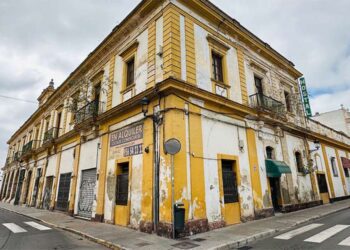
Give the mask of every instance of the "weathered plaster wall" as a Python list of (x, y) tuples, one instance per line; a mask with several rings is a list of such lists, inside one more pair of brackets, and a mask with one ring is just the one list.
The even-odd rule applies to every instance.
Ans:
[(345, 175), (343, 165), (342, 167), (341, 157), (347, 158), (346, 152), (341, 150), (338, 150), (338, 152), (340, 159), (340, 164), (339, 168), (341, 172), (342, 171), (344, 175), (345, 181), (345, 191), (346, 189), (349, 195), (350, 193), (350, 177), (346, 177)]
[(210, 54), (209, 51), (210, 51), (208, 42), (206, 37), (207, 37), (208, 32), (201, 27), (195, 24), (194, 26), (195, 48), (196, 64), (196, 68), (197, 86), (200, 88), (211, 92), (212, 91), (211, 82), (210, 78), (211, 78)]
[(57, 156), (56, 154), (51, 156), (48, 159), (48, 165), (47, 167), (45, 176), (55, 176), (56, 172), (56, 164)]
[(156, 66), (155, 81), (156, 83), (161, 82), (163, 79), (163, 57), (159, 55), (161, 54), (163, 50), (163, 18), (162, 16), (156, 20), (156, 57), (155, 68)]
[[(321, 147), (319, 150), (311, 153), (311, 159), (313, 159), (313, 162), (315, 170), (319, 171), (325, 174), (325, 175), (327, 182), (328, 193), (332, 193), (330, 191), (330, 186), (327, 173), (325, 161), (323, 155)], [(314, 149), (314, 142), (309, 140), (308, 141), (308, 142), (310, 150)], [(317, 183), (316, 185), (318, 189), (317, 192), (319, 195), (319, 188), (318, 181), (315, 182)]]
[[(60, 175), (66, 173), (71, 173), (73, 172), (74, 156), (74, 147), (75, 143), (73, 143), (62, 147), (61, 159), (60, 160), (59, 175), (57, 176), (58, 180), (58, 183), (56, 195), (56, 199), (57, 201), (59, 187), (60, 179)], [(69, 193), (72, 191), (71, 188), (70, 189)], [(69, 196), (67, 197), (70, 197), (70, 193)]]
[[(266, 169), (265, 160), (267, 159), (266, 152), (266, 147), (270, 146), (275, 150), (273, 155), (275, 160), (282, 161), (284, 160), (282, 152), (282, 148), (280, 138), (276, 135), (274, 130), (268, 127), (264, 127), (259, 131), (256, 132), (256, 136), (257, 150), (259, 165), (260, 177), (262, 192), (262, 200), (263, 208), (271, 208), (272, 206), (271, 197), (269, 191), (269, 186), (267, 174)], [(285, 179), (284, 174), (281, 178), (282, 193), (284, 192), (283, 190)]]
[(138, 43), (139, 43), (138, 46), (136, 54), (135, 69), (135, 94), (138, 94), (146, 89), (146, 87), (148, 76), (148, 69), (147, 71), (148, 65), (148, 29), (147, 29), (139, 35), (137, 39)]
[(293, 183), (294, 190), (292, 190), (297, 200), (302, 203), (309, 202), (313, 200), (311, 179), (309, 174), (305, 175), (298, 172), (297, 166), (295, 158), (295, 152), (297, 151), (301, 153), (303, 162), (303, 166), (307, 166), (306, 152), (305, 143), (303, 139), (294, 136), (290, 134), (285, 132), (285, 139), (287, 144), (289, 161), (289, 166), (291, 167)]
[[(131, 179), (130, 183), (131, 187), (129, 194), (129, 198), (131, 206), (130, 209), (130, 222), (133, 227), (137, 228), (141, 219), (142, 215), (141, 207), (142, 191), (142, 155), (132, 156), (132, 166), (130, 166), (131, 175)], [(114, 158), (110, 159), (110, 154), (108, 151), (108, 158), (106, 174), (107, 175), (106, 180), (105, 195), (104, 216), (105, 220), (109, 222), (114, 222), (114, 217), (116, 182), (116, 160), (119, 160)], [(140, 114), (133, 117), (126, 119), (123, 121), (111, 126), (108, 130), (113, 131), (122, 128), (135, 122), (139, 121), (143, 118), (143, 114)]]
[[(241, 211), (241, 217), (249, 217), (254, 215), (254, 209), (252, 196), (251, 183), (248, 155), (247, 154), (247, 145), (245, 129), (237, 126), (228, 124), (228, 123), (237, 124), (244, 127), (244, 122), (221, 115), (214, 114), (208, 111), (202, 110), (203, 115), (224, 121), (224, 122), (215, 121), (202, 116), (203, 146), (204, 162), (205, 184), (206, 205), (208, 222), (213, 222), (222, 220), (221, 206), (223, 203), (224, 198), (220, 196), (219, 185), (219, 181), (222, 177), (218, 170), (218, 164), (217, 160), (218, 154), (225, 154), (239, 157), (239, 173), (241, 180), (241, 184), (239, 187), (239, 192)], [(244, 151), (240, 151), (239, 146), (239, 140), (242, 140), (244, 145)]]
[[(341, 179), (341, 175), (339, 169), (338, 160), (337, 162), (336, 154), (334, 148), (329, 147), (325, 146), (327, 158), (328, 164), (330, 169), (331, 177), (333, 182), (335, 197), (340, 197), (345, 195)], [(331, 163), (331, 157), (335, 157), (336, 161), (335, 162), (336, 166), (338, 169), (338, 176), (334, 176)]]

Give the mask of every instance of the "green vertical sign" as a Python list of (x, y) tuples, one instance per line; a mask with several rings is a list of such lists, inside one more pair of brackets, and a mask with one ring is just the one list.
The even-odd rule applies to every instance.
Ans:
[(305, 78), (304, 77), (300, 77), (302, 78), (299, 78), (300, 87), (303, 101), (304, 107), (305, 112), (307, 117), (311, 117), (312, 115), (311, 107), (310, 104), (309, 97), (306, 86)]

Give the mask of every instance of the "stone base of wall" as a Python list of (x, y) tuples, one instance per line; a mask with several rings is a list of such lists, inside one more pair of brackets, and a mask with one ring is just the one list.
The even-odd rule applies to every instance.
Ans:
[(93, 221), (96, 222), (103, 222), (104, 220), (104, 215), (102, 214), (95, 214), (95, 217), (90, 219)]
[[(209, 224), (207, 219), (197, 219), (199, 220), (195, 220), (187, 221), (185, 224), (185, 228), (183, 232), (176, 232), (176, 238), (181, 238), (187, 236), (196, 234), (206, 232), (215, 228), (223, 227), (226, 223), (216, 223), (216, 221), (214, 226), (211, 222), (211, 225)], [(173, 232), (172, 224), (163, 222), (159, 222), (158, 227), (157, 233), (160, 237), (161, 236), (169, 238), (172, 238)], [(147, 230), (151, 230), (150, 225), (149, 226)], [(141, 227), (145, 227), (140, 225), (140, 230), (142, 231)]]
[(348, 199), (350, 199), (350, 194), (349, 196), (345, 196), (333, 198), (330, 198), (330, 201), (331, 203), (343, 200)]
[(226, 225), (225, 221), (221, 220), (223, 221), (217, 221), (209, 223), (209, 230), (212, 230), (220, 228), (227, 226)]
[(259, 219), (263, 219), (269, 217), (274, 216), (275, 213), (273, 208), (267, 208), (265, 209), (255, 210), (255, 214), (254, 219), (259, 220)]
[(153, 231), (153, 222), (149, 221), (140, 221), (139, 228), (140, 231), (142, 232), (151, 234)]
[(322, 200), (317, 200), (319, 201), (314, 201), (310, 202), (297, 204), (285, 205), (281, 208), (281, 212), (284, 213), (286, 213), (291, 212), (308, 208), (316, 206), (321, 205), (323, 204)]

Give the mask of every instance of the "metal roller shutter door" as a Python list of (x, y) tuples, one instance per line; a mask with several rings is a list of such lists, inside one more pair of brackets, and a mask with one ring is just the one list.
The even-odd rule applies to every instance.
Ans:
[(88, 170), (83, 170), (82, 173), (82, 177), (80, 187), (80, 191), (78, 207), (78, 215), (83, 217), (90, 218), (91, 218), (92, 214), (92, 209), (94, 197), (94, 193), (96, 182), (96, 169), (90, 169)]

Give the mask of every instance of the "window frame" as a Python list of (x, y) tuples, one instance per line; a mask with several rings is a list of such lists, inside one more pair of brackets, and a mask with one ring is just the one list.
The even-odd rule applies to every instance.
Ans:
[(211, 64), (212, 72), (212, 77), (215, 81), (219, 82), (224, 83), (224, 78), (223, 59), (224, 59), (223, 56), (221, 54), (216, 52), (217, 51), (212, 50), (211, 53), (211, 58), (212, 66)]
[(337, 168), (336, 159), (333, 155), (331, 158), (330, 156), (330, 163), (332, 168), (332, 172), (334, 177), (339, 177), (339, 172)]
[[(237, 173), (237, 169), (236, 164), (238, 163), (234, 160), (228, 159), (221, 159), (221, 172), (222, 189), (224, 200), (224, 204), (237, 203), (239, 202), (239, 182)], [(228, 183), (227, 182), (228, 179), (232, 179), (232, 182)]]
[[(128, 206), (129, 204), (129, 195), (130, 189), (129, 191), (130, 181), (130, 167), (132, 166), (130, 161), (120, 161), (122, 162), (117, 162), (116, 171), (116, 175), (115, 204), (117, 206)], [(122, 179), (122, 178), (126, 178), (126, 185), (125, 183), (121, 183)], [(119, 186), (123, 184), (127, 186)], [(121, 188), (123, 192), (120, 192)], [(127, 170), (126, 168), (127, 165)]]
[(293, 113), (293, 110), (291, 100), (291, 93), (288, 91), (284, 90), (284, 96), (286, 108), (287, 112), (292, 113)]
[[(129, 59), (129, 60), (125, 62), (126, 72), (126, 78), (125, 87), (126, 89), (135, 84), (135, 58), (134, 56)], [(132, 65), (132, 73), (130, 69)]]
[(301, 152), (297, 151), (295, 151), (294, 156), (295, 160), (298, 173), (303, 173), (304, 175), (304, 165)]

